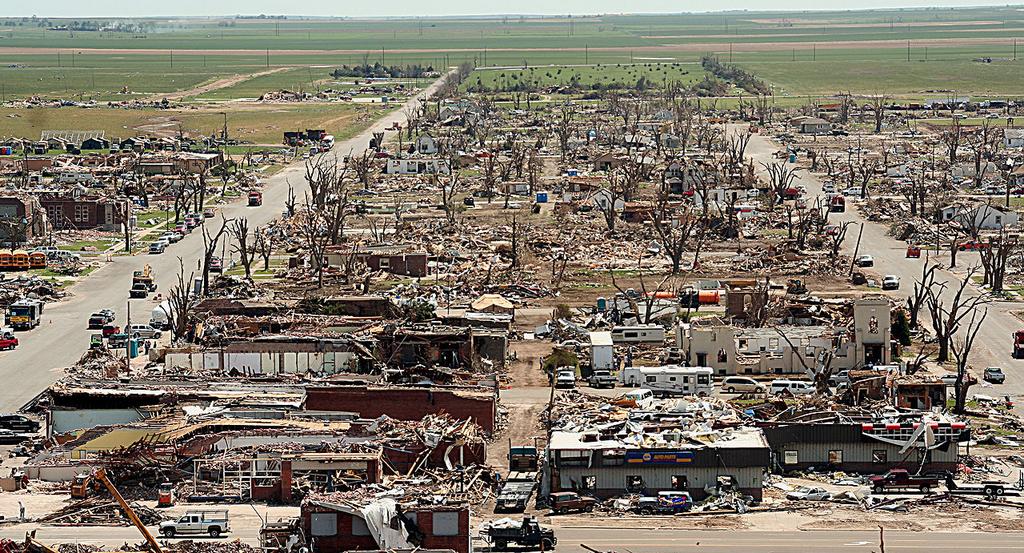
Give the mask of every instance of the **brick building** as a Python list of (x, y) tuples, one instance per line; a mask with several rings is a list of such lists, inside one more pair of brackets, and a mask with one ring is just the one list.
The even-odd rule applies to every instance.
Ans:
[(115, 231), (120, 228), (121, 220), (116, 200), (108, 198), (90, 197), (79, 197), (59, 195), (45, 195), (40, 198), (40, 202), (45, 210), (51, 225), (56, 229), (100, 229), (108, 231)]
[(493, 432), (496, 424), (496, 400), (494, 391), (482, 389), (460, 389), (428, 387), (324, 386), (320, 387), (308, 387), (306, 391), (305, 409), (313, 411), (343, 411), (359, 413), (361, 417), (372, 419), (385, 415), (398, 420), (418, 421), (428, 414), (445, 413), (457, 419), (470, 419), (477, 424), (487, 433)]
[(324, 501), (310, 500), (303, 503), (300, 517), (305, 536), (313, 553), (334, 553), (340, 551), (367, 551), (421, 548), (432, 549), (445, 549), (460, 553), (469, 553), (471, 549), (470, 518), (468, 506), (434, 505), (399, 505), (394, 500), (382, 499), (359, 508)]

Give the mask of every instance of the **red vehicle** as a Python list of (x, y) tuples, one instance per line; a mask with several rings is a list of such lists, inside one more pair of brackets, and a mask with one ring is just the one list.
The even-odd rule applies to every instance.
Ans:
[(930, 493), (931, 490), (937, 488), (939, 483), (939, 478), (932, 476), (916, 476), (910, 475), (908, 471), (904, 469), (893, 469), (883, 475), (879, 476), (871, 476), (870, 481), (873, 493), (882, 493), (888, 490), (905, 490), (916, 489), (923, 493)]
[(1024, 330), (1019, 330), (1014, 333), (1013, 338), (1013, 358), (1024, 358)]
[(13, 350), (19, 345), (19, 341), (11, 331), (4, 331), (0, 336), (0, 350)]
[(976, 251), (984, 249), (987, 249), (991, 246), (987, 243), (972, 240), (958, 244), (959, 251)]
[(262, 205), (262, 193), (258, 191), (251, 191), (248, 195), (248, 206), (258, 206)]
[(834, 194), (836, 195), (831, 196), (829, 202), (829, 208), (831, 212), (837, 212), (841, 213), (846, 211), (846, 202), (845, 197), (839, 194)]
[(921, 250), (920, 246), (912, 245), (908, 245), (906, 252), (906, 258), (920, 258), (921, 254)]
[(102, 335), (104, 338), (108, 338), (112, 335), (120, 333), (120, 327), (116, 325), (112, 325), (108, 324), (103, 327), (102, 331)]

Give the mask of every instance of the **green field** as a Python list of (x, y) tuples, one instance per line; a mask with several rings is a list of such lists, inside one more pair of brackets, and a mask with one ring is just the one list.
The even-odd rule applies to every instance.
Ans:
[[(256, 19), (212, 18), (116, 20), (139, 27), (130, 32), (47, 30), (52, 26), (73, 24), (71, 19), (0, 19), (0, 100), (34, 95), (103, 101), (146, 98), (177, 91), (188, 91), (230, 78), (230, 85), (184, 95), (188, 101), (218, 101), (257, 97), (271, 89), (312, 90), (329, 85), (332, 67), (380, 62), (389, 65), (420, 64), (444, 69), (466, 61), (485, 68), (531, 68), (481, 70), (472, 79), (491, 88), (511, 88), (519, 78), (556, 86), (575, 76), (583, 84), (631, 82), (642, 76), (656, 82), (704, 78), (695, 63), (708, 52), (725, 61), (743, 65), (774, 86), (777, 96), (815, 95), (843, 91), (923, 96), (934, 90), (954, 88), (967, 95), (1013, 95), (1023, 90), (1014, 42), (1018, 40), (1024, 57), (1024, 12), (1015, 6), (1002, 7), (802, 12), (739, 12), (688, 14), (531, 17), (364, 19)], [(983, 57), (997, 58), (991, 65), (971, 61)], [(245, 76), (276, 69), (280, 71), (250, 79)], [(646, 75), (636, 74), (646, 64), (655, 64)]]

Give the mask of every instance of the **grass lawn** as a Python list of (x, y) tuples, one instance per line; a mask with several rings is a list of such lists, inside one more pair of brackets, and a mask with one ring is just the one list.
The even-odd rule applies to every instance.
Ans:
[(68, 251), (79, 252), (85, 251), (82, 248), (95, 247), (97, 252), (101, 252), (110, 247), (110, 245), (116, 241), (116, 239), (106, 239), (102, 240), (85, 240), (73, 242), (72, 243), (58, 246), (59, 249)]
[(572, 83), (583, 89), (613, 89), (634, 88), (640, 79), (657, 86), (663, 86), (669, 82), (678, 82), (686, 86), (702, 80), (707, 74), (697, 62), (691, 63), (646, 63), (576, 66), (544, 66), (486, 69), (480, 69), (474, 72), (464, 85), (464, 89), (488, 91), (503, 91), (512, 90), (522, 86), (537, 88), (568, 85)]

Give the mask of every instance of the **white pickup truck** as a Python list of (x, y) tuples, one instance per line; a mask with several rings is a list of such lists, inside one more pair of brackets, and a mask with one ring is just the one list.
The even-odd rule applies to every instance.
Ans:
[(188, 535), (207, 534), (211, 537), (215, 538), (230, 531), (227, 510), (196, 510), (187, 512), (177, 520), (162, 521), (159, 526), (160, 533), (167, 538), (171, 538), (177, 535)]

